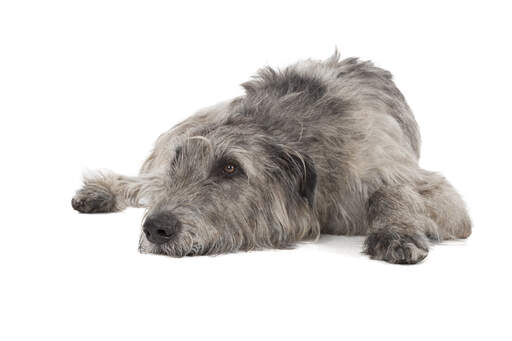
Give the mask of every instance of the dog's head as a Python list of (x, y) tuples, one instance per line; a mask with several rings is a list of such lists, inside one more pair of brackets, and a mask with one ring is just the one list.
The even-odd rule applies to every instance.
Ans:
[(176, 256), (199, 254), (210, 254), (267, 247), (286, 247), (295, 241), (316, 235), (319, 230), (315, 212), (315, 192), (317, 179), (314, 162), (311, 158), (278, 141), (274, 135), (266, 133), (264, 128), (252, 122), (238, 122), (229, 120), (217, 126), (203, 129), (168, 146), (172, 151), (164, 171), (166, 186), (164, 193), (155, 205), (149, 209), (144, 221), (141, 239), (141, 251)]

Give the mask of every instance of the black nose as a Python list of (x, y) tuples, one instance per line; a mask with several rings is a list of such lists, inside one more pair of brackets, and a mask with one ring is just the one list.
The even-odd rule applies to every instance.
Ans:
[(176, 236), (179, 232), (181, 228), (181, 224), (174, 214), (167, 212), (155, 213), (157, 214), (149, 215), (145, 220), (143, 226), (143, 230), (148, 240), (153, 243), (158, 244), (162, 244), (169, 241)]

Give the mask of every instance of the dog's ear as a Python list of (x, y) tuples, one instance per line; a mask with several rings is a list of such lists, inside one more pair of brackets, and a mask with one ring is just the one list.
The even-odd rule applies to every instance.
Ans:
[(317, 181), (317, 176), (313, 160), (309, 156), (302, 154), (286, 152), (280, 152), (280, 168), (289, 182), (291, 180), (290, 185), (294, 186), (300, 195), (306, 200), (312, 209), (314, 202), (315, 192)]

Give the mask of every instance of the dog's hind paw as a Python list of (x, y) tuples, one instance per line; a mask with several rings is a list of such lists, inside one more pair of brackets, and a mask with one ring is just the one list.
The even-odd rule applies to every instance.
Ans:
[(91, 186), (86, 185), (76, 193), (71, 202), (73, 209), (81, 213), (103, 213), (119, 211), (116, 207), (116, 202), (114, 194), (107, 190), (101, 187)]
[(415, 264), (422, 261), (428, 254), (428, 246), (426, 238), (419, 233), (412, 233), (386, 230), (375, 231), (369, 234), (364, 244), (364, 252), (369, 255), (372, 259), (382, 260), (396, 264)]

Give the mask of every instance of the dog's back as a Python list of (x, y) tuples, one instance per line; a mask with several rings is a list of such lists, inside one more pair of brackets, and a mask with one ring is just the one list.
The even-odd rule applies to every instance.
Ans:
[(246, 120), (257, 123), (268, 134), (277, 138), (279, 142), (310, 156), (314, 161), (318, 179), (316, 201), (323, 232), (341, 234), (364, 234), (367, 226), (365, 207), (368, 196), (385, 182), (391, 182), (398, 178), (413, 177), (419, 155), (420, 136), (417, 124), (403, 96), (394, 84), (390, 73), (374, 66), (371, 62), (361, 62), (354, 58), (341, 60), (336, 55), (323, 62), (310, 60), (302, 61), (279, 72), (269, 67), (260, 70), (252, 80), (243, 84), (247, 94), (233, 101), (230, 108), (233, 120)]

